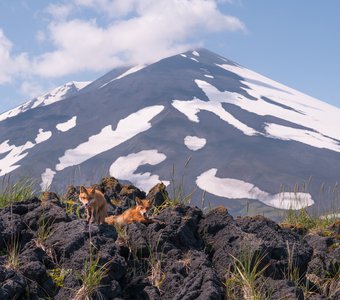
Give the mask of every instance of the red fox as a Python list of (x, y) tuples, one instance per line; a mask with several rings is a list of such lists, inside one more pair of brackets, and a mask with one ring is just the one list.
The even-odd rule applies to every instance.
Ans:
[(80, 189), (79, 199), (83, 204), (85, 208), (87, 216), (87, 222), (88, 220), (90, 224), (94, 222), (98, 224), (102, 224), (105, 222), (105, 218), (107, 215), (108, 205), (103, 193), (96, 189), (96, 187), (90, 188), (86, 188), (83, 186), (81, 186)]
[(121, 225), (130, 224), (134, 222), (139, 222), (147, 224), (153, 222), (153, 220), (148, 218), (146, 214), (151, 209), (152, 205), (152, 200), (143, 199), (143, 200), (140, 199), (136, 197), (136, 203), (137, 205), (128, 209), (121, 214), (116, 216), (110, 216), (105, 218), (105, 222), (108, 224), (112, 225), (117, 224)]

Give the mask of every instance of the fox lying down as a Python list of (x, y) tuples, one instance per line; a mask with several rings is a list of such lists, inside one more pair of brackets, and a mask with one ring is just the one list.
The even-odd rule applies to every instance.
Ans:
[(106, 223), (112, 225), (116, 224), (121, 225), (130, 224), (134, 222), (140, 222), (146, 224), (154, 222), (153, 221), (153, 220), (148, 218), (147, 213), (151, 208), (152, 206), (152, 200), (143, 199), (143, 200), (136, 197), (136, 206), (130, 208), (123, 212), (123, 213), (119, 215), (106, 217), (105, 220)]

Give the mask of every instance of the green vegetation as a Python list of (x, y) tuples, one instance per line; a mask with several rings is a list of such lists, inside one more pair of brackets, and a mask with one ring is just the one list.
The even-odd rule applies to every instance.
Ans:
[(286, 241), (287, 252), (288, 262), (288, 266), (284, 273), (286, 279), (294, 283), (295, 283), (296, 286), (301, 286), (302, 284), (302, 279), (300, 276), (300, 272), (298, 268), (296, 267), (296, 263), (294, 259), (295, 251), (295, 244), (289, 245), (288, 241)]
[(54, 222), (51, 218), (47, 219), (43, 216), (41, 216), (38, 222), (38, 229), (36, 233), (36, 245), (44, 250), (46, 250), (45, 249), (44, 245), (46, 240), (51, 236), (53, 232), (52, 229)]
[(5, 207), (11, 204), (11, 203), (18, 202), (25, 200), (34, 196), (34, 188), (33, 188), (35, 183), (33, 180), (29, 179), (22, 179), (13, 184), (12, 182), (11, 184), (9, 177), (4, 177), (1, 183), (0, 188), (0, 208)]
[(10, 241), (8, 245), (6, 245), (7, 249), (7, 259), (5, 264), (6, 268), (16, 269), (19, 267), (20, 263), (20, 253), (21, 249), (20, 245), (19, 238), (13, 236)]
[(79, 277), (82, 283), (81, 288), (77, 292), (73, 300), (81, 300), (94, 299), (92, 298), (99, 299), (105, 299), (100, 291), (101, 285), (101, 281), (107, 276), (108, 272), (107, 267), (108, 263), (102, 266), (99, 266), (99, 256), (94, 260), (91, 254), (89, 261), (85, 260), (84, 267)]
[(48, 270), (48, 274), (51, 278), (56, 286), (59, 287), (63, 287), (63, 284), (66, 276), (73, 270), (70, 269), (56, 268), (54, 269)]
[(157, 215), (164, 210), (169, 207), (173, 208), (174, 207), (184, 205), (190, 205), (192, 197), (195, 191), (187, 192), (185, 188), (185, 173), (186, 169), (190, 163), (191, 157), (189, 157), (184, 166), (184, 170), (182, 175), (178, 181), (175, 172), (175, 166), (173, 165), (172, 171), (170, 175), (170, 185), (171, 189), (170, 190), (169, 195), (165, 193), (163, 196), (165, 200), (161, 205), (157, 207), (153, 207), (152, 211), (152, 215)]
[(318, 233), (323, 235), (327, 235), (329, 226), (331, 226), (335, 222), (337, 218), (335, 213), (323, 216), (316, 216), (309, 212), (307, 208), (305, 208), (298, 210), (288, 210), (286, 216), (284, 220), (281, 224), (281, 226), (286, 227), (292, 227), (300, 229), (304, 229), (307, 232), (311, 232)]
[(114, 224), (114, 226), (116, 230), (118, 237), (116, 241), (118, 244), (128, 246), (128, 240), (127, 227), (123, 225), (118, 224)]
[(226, 289), (226, 299), (236, 299), (240, 298), (255, 300), (260, 300), (264, 299), (264, 293), (262, 289), (262, 286), (257, 284), (257, 279), (259, 279), (267, 268), (268, 268), (269, 264), (262, 267), (265, 254), (260, 255), (253, 251), (246, 248), (238, 254), (238, 258), (230, 254), (233, 260), (231, 269), (227, 272), (226, 277), (225, 285)]
[[(163, 272), (162, 268), (162, 264), (163, 250), (159, 253), (155, 251), (153, 251), (152, 247), (149, 243), (148, 249), (149, 247), (149, 256), (147, 260), (148, 266), (148, 274), (149, 274), (148, 278), (151, 284), (157, 288), (159, 291), (160, 289), (162, 284), (166, 278), (166, 274)], [(157, 249), (159, 244), (159, 239), (156, 246), (156, 250)]]

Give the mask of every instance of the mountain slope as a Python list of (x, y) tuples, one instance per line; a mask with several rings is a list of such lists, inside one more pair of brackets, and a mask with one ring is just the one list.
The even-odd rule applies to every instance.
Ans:
[(91, 82), (79, 82), (73, 81), (65, 84), (65, 85), (58, 87), (47, 93), (23, 104), (8, 111), (1, 114), (0, 117), (0, 121), (13, 117), (30, 109), (35, 109), (33, 108), (49, 105), (55, 102), (63, 100), (74, 95), (89, 84)]
[[(319, 193), (322, 185), (332, 186), (339, 180), (340, 160), (340, 136), (337, 126), (340, 115), (340, 109), (303, 94), (240, 66), (205, 49), (198, 49), (167, 58), (148, 66), (140, 66), (112, 71), (83, 89), (81, 93), (50, 105), (27, 110), (19, 115), (0, 123), (0, 176), (11, 174), (11, 178), (26, 175), (38, 177), (42, 188), (51, 184), (53, 188), (60, 189), (67, 183), (90, 183), (105, 175), (111, 175), (123, 180), (127, 180), (147, 190), (160, 180), (170, 183), (173, 166), (178, 179), (185, 171), (185, 181), (188, 191), (196, 189), (195, 200), (198, 205), (203, 191), (207, 191), (206, 200), (215, 204), (227, 204), (234, 213), (242, 212), (249, 201), (254, 209), (261, 211), (276, 208), (299, 208), (315, 204), (325, 207), (331, 204), (333, 196)], [(189, 156), (191, 163), (184, 167)]]

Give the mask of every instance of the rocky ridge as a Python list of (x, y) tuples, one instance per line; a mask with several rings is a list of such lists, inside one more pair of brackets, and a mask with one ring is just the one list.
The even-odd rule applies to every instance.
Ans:
[[(29, 199), (0, 210), (0, 299), (180, 299), (252, 299), (251, 288), (237, 278), (238, 261), (245, 263), (244, 254), (250, 253), (250, 263), (253, 267), (258, 263), (261, 274), (254, 281), (254, 289), (261, 295), (260, 299), (340, 299), (340, 293), (340, 225), (335, 223), (326, 236), (319, 233), (300, 234), (293, 229), (285, 228), (262, 216), (233, 218), (225, 207), (218, 207), (204, 214), (200, 208), (183, 205), (172, 205), (168, 202), (165, 186), (160, 183), (147, 194), (132, 185), (124, 185), (112, 177), (103, 179), (98, 185), (112, 205), (111, 213), (116, 214), (133, 205), (135, 197), (154, 199), (157, 206), (157, 222), (147, 225), (135, 223), (120, 229), (107, 225), (90, 225), (82, 218), (83, 212), (77, 202), (79, 188), (70, 186), (63, 197), (51, 193), (44, 193), (38, 198)], [(85, 275), (92, 271), (103, 271), (96, 290), (84, 294)], [(8, 252), (17, 244), (18, 262), (10, 264)]]

